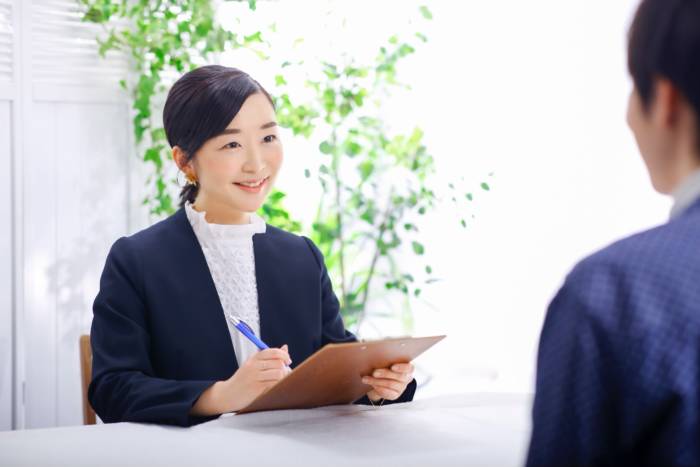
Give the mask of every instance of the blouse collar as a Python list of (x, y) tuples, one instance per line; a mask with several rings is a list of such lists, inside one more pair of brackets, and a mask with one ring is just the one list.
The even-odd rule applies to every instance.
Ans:
[(218, 239), (244, 239), (252, 237), (254, 234), (265, 233), (266, 229), (266, 223), (260, 216), (254, 213), (250, 213), (250, 223), (237, 225), (229, 224), (221, 224), (209, 223), (205, 217), (206, 211), (196, 211), (188, 200), (185, 204), (185, 209), (187, 217), (199, 239), (209, 239), (213, 240)]

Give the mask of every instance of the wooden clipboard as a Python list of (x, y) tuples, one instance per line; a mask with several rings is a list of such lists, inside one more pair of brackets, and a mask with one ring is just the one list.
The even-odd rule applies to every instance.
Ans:
[(352, 403), (367, 393), (372, 388), (362, 383), (361, 378), (370, 374), (375, 369), (388, 367), (396, 363), (405, 363), (411, 361), (445, 337), (443, 336), (386, 339), (376, 341), (329, 344), (325, 346), (302, 363), (283, 379), (256, 398), (247, 406), (236, 412), (240, 414), (269, 410), (310, 408), (331, 405)]

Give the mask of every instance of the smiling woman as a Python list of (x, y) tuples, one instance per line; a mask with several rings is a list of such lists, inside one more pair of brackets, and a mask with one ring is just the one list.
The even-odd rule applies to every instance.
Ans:
[[(94, 409), (104, 422), (132, 421), (190, 425), (242, 408), (288, 374), (286, 366), (297, 366), (327, 343), (355, 341), (355, 336), (345, 329), (322, 255), (312, 240), (269, 226), (256, 213), (270, 191), (281, 166), (283, 153), (271, 98), (257, 82), (238, 69), (208, 65), (185, 74), (172, 87), (164, 108), (164, 126), (175, 162), (189, 180), (181, 194), (180, 209), (170, 217), (131, 236), (117, 240), (108, 255), (95, 302), (91, 336), (93, 352), (93, 373), (88, 395)], [(386, 368), (378, 368), (361, 377), (368, 392), (357, 403), (410, 402), (416, 389), (411, 362), (394, 362)], [(225, 316), (234, 316), (265, 343), (261, 351), (228, 323)]]
[(180, 170), (184, 172), (189, 182), (181, 191), (180, 207), (190, 202), (196, 211), (206, 211), (207, 221), (219, 224), (243, 224), (251, 222), (249, 213), (258, 209), (271, 189), (282, 162), (283, 153), (277, 132), (274, 105), (269, 95), (259, 83), (240, 70), (219, 66), (205, 66), (197, 69), (183, 76), (171, 89), (164, 110), (163, 118), (166, 135), (173, 150), (173, 157)]

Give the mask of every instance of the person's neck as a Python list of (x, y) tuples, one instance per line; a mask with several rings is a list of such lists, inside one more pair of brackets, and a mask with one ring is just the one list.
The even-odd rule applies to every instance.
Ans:
[(674, 181), (669, 194), (672, 194), (676, 191), (694, 174), (700, 170), (700, 154), (694, 152), (690, 152), (684, 157), (680, 158), (678, 163), (673, 171), (674, 175)]
[(213, 201), (209, 199), (198, 196), (192, 204), (192, 208), (198, 212), (205, 211), (205, 218), (207, 222), (212, 224), (239, 225), (249, 224), (251, 222), (250, 213), (233, 209), (227, 205)]

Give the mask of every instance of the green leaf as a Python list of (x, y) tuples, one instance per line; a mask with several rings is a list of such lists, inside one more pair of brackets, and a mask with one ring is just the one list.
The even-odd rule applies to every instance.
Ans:
[(423, 255), (425, 250), (423, 245), (416, 241), (412, 241), (412, 246), (413, 250), (416, 255)]
[(279, 75), (279, 74), (275, 76), (275, 84), (278, 86), (286, 85), (287, 83), (283, 75)]
[(329, 142), (327, 141), (323, 141), (319, 146), (319, 150), (324, 154), (332, 154), (334, 150), (334, 146)]
[(370, 205), (360, 216), (360, 218), (369, 224), (374, 224), (374, 222), (376, 215), (376, 211), (373, 205)]
[(468, 193), (465, 195), (466, 197), (469, 201), (473, 201), (473, 195), (470, 193)]
[(345, 147), (345, 151), (347, 155), (352, 157), (358, 155), (362, 150), (362, 146), (356, 142), (352, 141), (346, 143)]
[(248, 0), (248, 3), (249, 9), (255, 11), (256, 9), (257, 0)]
[(485, 182), (481, 183), (481, 188), (486, 191), (488, 191), (490, 190), (490, 186), (486, 183)]
[(286, 194), (280, 191), (275, 191), (269, 195), (268, 199), (273, 202), (278, 202), (282, 200), (286, 195)]
[(255, 42), (259, 43), (263, 42), (262, 37), (262, 31), (258, 31), (250, 35), (244, 36), (244, 42), (247, 44)]
[(432, 13), (431, 12), (428, 8), (427, 6), (423, 5), (419, 7), (419, 9), (422, 15), (425, 19), (429, 20), (433, 19)]
[(309, 169), (305, 169), (304, 172), (305, 178), (310, 178), (311, 173), (310, 173)]
[(164, 128), (157, 128), (152, 130), (151, 131), (151, 138), (154, 142), (160, 140), (165, 140), (166, 138), (166, 134)]
[(358, 170), (359, 170), (361, 175), (362, 181), (366, 181), (373, 172), (375, 167), (373, 163), (370, 161), (365, 161), (360, 164), (359, 163)]
[(403, 57), (404, 56), (411, 54), (415, 52), (415, 48), (413, 47), (409, 44), (402, 44), (399, 49), (398, 54)]
[[(143, 157), (143, 161), (150, 161), (154, 163), (158, 171), (162, 170), (162, 165), (163, 165), (160, 153), (161, 146), (152, 147), (147, 149)], [(164, 183), (161, 178), (157, 178), (157, 186), (165, 187)]]
[(428, 274), (432, 274), (432, 270), (433, 271), (431, 266), (429, 265), (428, 264), (425, 268), (426, 273)]

